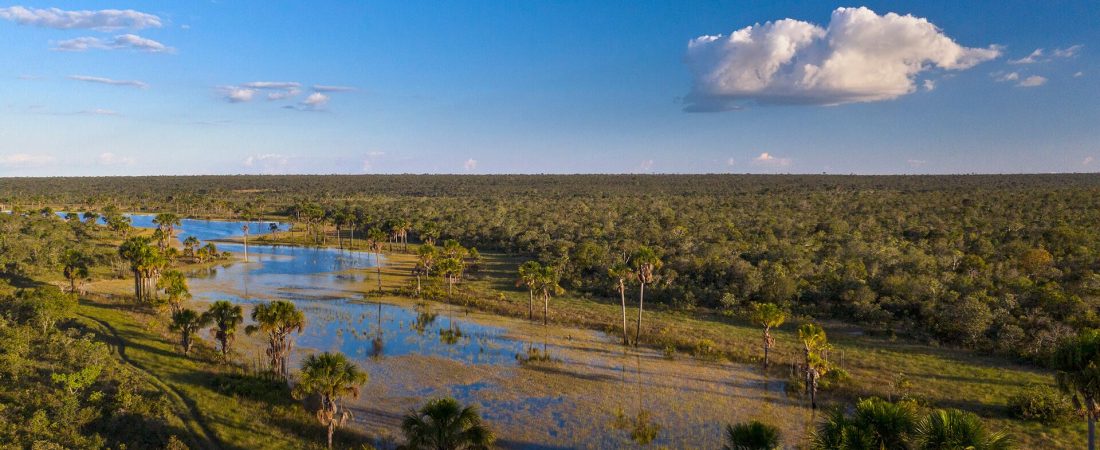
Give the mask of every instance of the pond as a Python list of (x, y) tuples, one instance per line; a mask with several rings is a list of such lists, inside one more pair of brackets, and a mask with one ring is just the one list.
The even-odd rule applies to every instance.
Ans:
[[(741, 365), (698, 362), (686, 357), (671, 359), (650, 349), (624, 350), (603, 333), (562, 327), (547, 327), (435, 303), (379, 301), (366, 293), (374, 286), (376, 260), (371, 253), (327, 248), (249, 245), (249, 262), (237, 261), (188, 274), (194, 300), (203, 303), (226, 299), (249, 308), (257, 303), (278, 299), (292, 300), (307, 316), (307, 328), (296, 339), (295, 361), (314, 351), (341, 351), (353, 359), (372, 377), (355, 404), (354, 425), (392, 442), (401, 440), (398, 431), (402, 415), (435, 396), (452, 396), (465, 403), (477, 405), (505, 448), (619, 448), (639, 445), (635, 436), (653, 432), (653, 445), (681, 448), (720, 448), (723, 424), (762, 417), (786, 430), (798, 430), (810, 421), (806, 411), (754, 368)], [(243, 222), (188, 220), (178, 227), (179, 239), (217, 240), (239, 235)], [(551, 356), (550, 360), (523, 364), (518, 358), (533, 348)], [(217, 242), (218, 248), (239, 255), (245, 250), (239, 243)], [(151, 215), (132, 215), (134, 226), (153, 227)], [(253, 223), (249, 228), (267, 230), (269, 223)]]

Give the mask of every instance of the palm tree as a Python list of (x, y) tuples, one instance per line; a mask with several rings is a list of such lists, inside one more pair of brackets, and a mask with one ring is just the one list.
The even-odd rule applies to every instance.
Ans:
[(200, 242), (198, 238), (194, 236), (188, 236), (183, 242), (184, 250), (185, 254), (194, 261), (196, 255), (195, 254), (196, 250), (199, 246)]
[(369, 250), (374, 253), (375, 257), (374, 261), (377, 273), (378, 292), (382, 292), (381, 268), (382, 266), (381, 253), (387, 239), (386, 233), (377, 227), (374, 227), (369, 230), (367, 234), (367, 241)]
[(916, 419), (915, 403), (909, 402), (893, 403), (877, 398), (868, 398), (858, 402), (853, 416), (848, 418), (841, 409), (837, 409), (818, 425), (811, 439), (811, 448), (817, 450), (855, 450), (904, 449), (908, 448), (908, 442), (915, 429)]
[(533, 316), (534, 294), (538, 284), (538, 278), (543, 266), (537, 261), (527, 261), (518, 268), (518, 277), (516, 281), (517, 287), (526, 287), (529, 291), (529, 320), (533, 320)]
[(343, 425), (351, 415), (347, 409), (339, 405), (340, 398), (350, 395), (355, 398), (359, 397), (360, 387), (368, 381), (368, 375), (347, 359), (343, 354), (326, 352), (319, 355), (310, 355), (303, 361), (299, 380), (293, 389), (294, 397), (300, 399), (316, 394), (320, 400), (320, 408), (315, 415), (321, 424), (327, 427), (327, 440), (328, 448), (332, 448), (332, 438), (336, 427)]
[(157, 288), (163, 290), (168, 297), (167, 299), (173, 313), (180, 310), (182, 300), (190, 298), (191, 296), (185, 276), (180, 272), (176, 270), (170, 270), (165, 272), (157, 282)]
[(160, 270), (167, 262), (163, 256), (155, 247), (151, 246), (149, 238), (138, 236), (124, 241), (119, 248), (119, 255), (129, 263), (135, 279), (135, 296), (138, 301), (150, 299), (154, 290), (155, 282)]
[(75, 285), (77, 280), (83, 280), (89, 277), (89, 262), (87, 256), (78, 250), (72, 249), (65, 252), (62, 262), (63, 266), (63, 274), (70, 284), (70, 293), (76, 293)]
[(245, 332), (250, 335), (258, 331), (266, 333), (269, 346), (266, 352), (270, 360), (272, 369), (275, 374), (285, 380), (289, 379), (288, 357), (294, 344), (289, 335), (293, 332), (302, 333), (305, 323), (305, 316), (293, 303), (283, 300), (277, 300), (270, 303), (257, 305), (252, 311), (251, 317), (257, 324), (247, 326)]
[(401, 429), (407, 441), (401, 448), (411, 450), (479, 450), (491, 448), (495, 440), (495, 436), (489, 428), (483, 424), (475, 406), (463, 406), (453, 398), (440, 398), (431, 400), (418, 410), (411, 413), (403, 419)]
[(211, 334), (219, 343), (222, 357), (227, 360), (231, 345), (235, 337), (236, 331), (239, 326), (243, 321), (243, 312), (241, 307), (224, 300), (220, 300), (213, 303), (205, 314), (214, 325), (214, 329), (211, 330)]
[(723, 447), (723, 450), (774, 450), (779, 448), (780, 444), (780, 434), (778, 428), (758, 421), (754, 420), (747, 423), (740, 423), (733, 425), (727, 425), (726, 430), (726, 443)]
[(822, 351), (828, 348), (827, 340), (825, 332), (819, 325), (812, 323), (807, 323), (800, 326), (798, 330), (798, 335), (804, 346), (804, 371), (806, 392), (810, 395), (812, 409), (816, 409), (816, 397), (819, 379), (828, 369), (827, 360), (821, 355)]
[(565, 291), (560, 285), (560, 273), (556, 267), (549, 265), (543, 265), (539, 271), (536, 285), (544, 301), (544, 326), (548, 324), (548, 308), (549, 300), (552, 296), (561, 294)]
[(205, 314), (200, 314), (193, 310), (189, 309), (183, 309), (173, 313), (171, 317), (170, 330), (181, 334), (181, 346), (185, 354), (188, 354), (192, 347), (194, 335), (202, 328), (210, 324), (210, 317)]
[(1056, 380), (1061, 390), (1071, 396), (1078, 408), (1084, 407), (1088, 424), (1088, 450), (1095, 450), (1095, 423), (1100, 414), (1100, 330), (1085, 330), (1059, 347), (1052, 358), (1052, 366), (1056, 371)]
[(407, 219), (401, 219), (397, 219), (394, 224), (395, 231), (400, 239), (403, 247), (403, 252), (408, 252), (408, 232), (412, 227), (411, 222)]
[(154, 217), (153, 222), (154, 224), (158, 225), (158, 229), (164, 230), (164, 235), (159, 241), (159, 248), (163, 251), (165, 244), (165, 240), (173, 238), (174, 228), (182, 225), (181, 219), (175, 213), (159, 213)]
[(1010, 436), (1001, 432), (988, 432), (979, 418), (975, 414), (956, 409), (936, 410), (917, 425), (915, 431), (915, 449), (922, 450), (1007, 450), (1013, 448), (1014, 444)]
[(446, 281), (448, 285), (448, 296), (452, 296), (453, 285), (461, 279), (464, 267), (464, 263), (461, 258), (448, 257), (441, 260), (437, 263), (436, 268), (439, 273)]
[(647, 246), (641, 246), (630, 261), (635, 275), (640, 284), (638, 317), (637, 321), (635, 339), (635, 346), (640, 341), (641, 325), (644, 306), (644, 298), (645, 286), (655, 281), (658, 277), (657, 272), (661, 267), (663, 263), (657, 253), (651, 248)]
[(754, 303), (752, 306), (751, 321), (756, 324), (763, 327), (763, 342), (764, 356), (763, 363), (765, 370), (768, 366), (770, 349), (774, 344), (774, 340), (770, 332), (771, 328), (781, 326), (786, 319), (787, 313), (775, 304), (771, 303)]
[(625, 262), (618, 262), (611, 266), (608, 271), (610, 277), (616, 281), (617, 287), (620, 294), (621, 302), (623, 341), (623, 345), (630, 345), (627, 327), (627, 312), (625, 296), (625, 286), (628, 281), (634, 279), (635, 275), (632, 270), (629, 264)]

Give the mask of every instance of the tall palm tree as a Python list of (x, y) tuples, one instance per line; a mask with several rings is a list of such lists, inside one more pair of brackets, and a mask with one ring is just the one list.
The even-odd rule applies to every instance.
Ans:
[(630, 345), (627, 326), (627, 310), (625, 296), (625, 288), (627, 282), (635, 278), (635, 275), (630, 265), (625, 262), (618, 262), (611, 266), (608, 271), (610, 277), (615, 281), (620, 294), (621, 302), (622, 327), (623, 337), (623, 345)]
[(726, 442), (723, 447), (723, 450), (774, 450), (780, 448), (780, 434), (778, 428), (758, 421), (754, 420), (747, 423), (740, 423), (726, 426)]
[(463, 259), (451, 257), (447, 257), (439, 261), (436, 265), (436, 269), (440, 276), (444, 278), (448, 285), (448, 296), (452, 296), (453, 285), (461, 279), (464, 267)]
[(341, 398), (346, 396), (359, 397), (360, 387), (368, 381), (368, 375), (347, 359), (343, 354), (326, 352), (319, 355), (310, 355), (303, 361), (299, 379), (293, 390), (294, 397), (301, 399), (313, 395), (319, 396), (321, 406), (315, 415), (321, 424), (327, 427), (327, 447), (332, 449), (332, 438), (336, 428), (343, 425), (351, 415), (347, 408), (338, 404)]
[(418, 410), (411, 413), (403, 419), (401, 428), (407, 442), (401, 448), (411, 450), (479, 450), (491, 448), (495, 440), (495, 436), (489, 428), (483, 424), (475, 406), (463, 406), (453, 398), (440, 398), (431, 400)]
[(408, 233), (412, 226), (411, 222), (407, 219), (402, 218), (395, 221), (395, 229), (401, 241), (403, 248), (403, 252), (408, 252)]
[(76, 280), (83, 280), (89, 277), (89, 264), (88, 257), (83, 253), (78, 250), (72, 249), (66, 251), (62, 259), (63, 269), (63, 274), (70, 284), (70, 293), (76, 294)]
[(171, 331), (180, 333), (181, 337), (181, 346), (185, 354), (189, 353), (193, 345), (195, 334), (202, 328), (210, 324), (210, 317), (190, 309), (183, 309), (173, 313), (169, 327)]
[(162, 252), (166, 244), (165, 240), (173, 237), (175, 227), (181, 226), (182, 222), (178, 215), (171, 213), (158, 213), (153, 220), (154, 224), (158, 225), (158, 229), (164, 230), (164, 235), (159, 241), (159, 246)]
[(759, 326), (763, 327), (763, 344), (764, 356), (763, 363), (765, 370), (768, 366), (770, 349), (774, 344), (774, 339), (771, 335), (770, 331), (772, 328), (781, 326), (785, 321), (787, 316), (786, 312), (776, 305), (772, 303), (752, 303), (751, 321)]
[(810, 396), (812, 409), (816, 409), (816, 397), (819, 379), (829, 367), (821, 352), (828, 347), (827, 338), (825, 332), (819, 325), (812, 323), (805, 323), (799, 327), (798, 332), (799, 338), (804, 347), (804, 372), (806, 393)]
[(646, 285), (655, 282), (659, 276), (657, 272), (663, 264), (656, 251), (647, 246), (642, 246), (635, 253), (631, 259), (631, 264), (635, 275), (640, 284), (638, 317), (636, 326), (635, 341), (636, 346), (640, 340), (642, 318), (644, 307), (644, 294)]
[(306, 320), (303, 312), (297, 309), (293, 303), (283, 300), (277, 300), (270, 303), (257, 305), (251, 313), (251, 317), (256, 323), (245, 328), (246, 333), (250, 335), (257, 332), (265, 332), (268, 342), (268, 348), (266, 353), (270, 360), (271, 366), (274, 373), (285, 380), (289, 379), (288, 359), (293, 346), (293, 340), (289, 338), (292, 332), (302, 333)]
[(548, 324), (548, 308), (549, 300), (552, 296), (561, 294), (565, 291), (560, 285), (560, 273), (556, 266), (548, 265), (543, 265), (539, 271), (537, 278), (537, 287), (544, 301), (544, 326)]
[(241, 307), (224, 300), (220, 300), (213, 303), (205, 314), (214, 325), (214, 327), (210, 332), (220, 345), (220, 349), (223, 359), (228, 359), (228, 355), (236, 334), (236, 330), (243, 321), (243, 312)]
[(1084, 407), (1088, 424), (1088, 449), (1095, 450), (1096, 437), (1095, 424), (1100, 414), (1100, 330), (1085, 330), (1060, 346), (1052, 357), (1052, 366), (1056, 371), (1056, 380), (1061, 390), (1071, 396), (1078, 408)]
[(529, 291), (529, 320), (533, 320), (534, 294), (538, 285), (538, 279), (543, 266), (537, 261), (527, 261), (518, 268), (518, 277), (516, 281), (517, 286), (526, 287)]
[(367, 237), (368, 247), (375, 256), (374, 260), (376, 271), (378, 287), (378, 291), (382, 292), (381, 268), (382, 266), (381, 253), (387, 239), (387, 234), (379, 228), (375, 227), (368, 230)]
[(915, 449), (922, 450), (1007, 450), (1014, 447), (1014, 443), (1008, 435), (1001, 432), (988, 432), (978, 416), (972, 413), (953, 409), (934, 411), (917, 425), (915, 431)]
[(157, 287), (165, 292), (169, 304), (173, 313), (180, 310), (182, 301), (191, 297), (186, 278), (180, 271), (174, 270), (167, 270), (157, 282)]

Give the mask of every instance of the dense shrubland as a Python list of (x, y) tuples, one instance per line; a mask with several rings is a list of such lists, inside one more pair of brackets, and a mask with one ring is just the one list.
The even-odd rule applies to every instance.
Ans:
[(1100, 279), (1097, 252), (1100, 246), (1100, 177), (1087, 175), (949, 176), (929, 177), (767, 176), (394, 176), (176, 177), (150, 178), (0, 179), (1, 202), (25, 210), (48, 206), (78, 209), (114, 206), (126, 210), (170, 209), (185, 214), (285, 216), (314, 232), (337, 227), (365, 235), (372, 227), (392, 232), (396, 220), (408, 223), (405, 235), (417, 240), (454, 239), (479, 249), (531, 255), (560, 269), (562, 286), (575, 293), (614, 299), (620, 293), (607, 271), (643, 245), (655, 248), (664, 263), (658, 280), (647, 288), (647, 301), (678, 309), (707, 308), (741, 313), (753, 302), (773, 303), (800, 315), (859, 323), (874, 332), (911, 335), (918, 339), (1044, 361), (1059, 340), (1081, 329), (1099, 325)]

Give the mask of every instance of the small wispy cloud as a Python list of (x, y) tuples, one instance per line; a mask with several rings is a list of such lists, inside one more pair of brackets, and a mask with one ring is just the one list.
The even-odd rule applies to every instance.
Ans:
[(59, 29), (90, 29), (98, 31), (110, 31), (124, 29), (158, 28), (162, 26), (162, 21), (158, 16), (133, 10), (119, 10), (115, 9), (67, 11), (58, 8), (38, 9), (27, 8), (22, 6), (0, 8), (0, 19), (8, 20), (23, 25)]
[(1093, 156), (1088, 156), (1083, 159), (1083, 160), (1081, 164), (1085, 166), (1091, 165), (1094, 161), (1095, 160)]
[(320, 85), (313, 85), (312, 88), (315, 92), (346, 92), (355, 91), (357, 88), (346, 86)]
[(1054, 49), (1048, 53), (1042, 48), (1037, 48), (1025, 57), (1019, 59), (1007, 61), (1011, 64), (1032, 64), (1049, 62), (1055, 59), (1063, 59), (1076, 57), (1084, 46), (1079, 44), (1064, 48)]
[(906, 159), (906, 164), (911, 168), (915, 169), (920, 168), (926, 165), (927, 161), (926, 160), (912, 159), (908, 159), (907, 161)]
[(16, 77), (20, 80), (31, 81), (35, 81), (42, 80), (45, 78), (41, 76), (27, 74), (23, 74)]
[(1044, 52), (1043, 48), (1038, 48), (1031, 53), (1027, 56), (1019, 59), (1013, 60), (1008, 60), (1009, 64), (1033, 64), (1039, 62), (1043, 60)]
[(1018, 87), (1036, 87), (1044, 85), (1048, 80), (1047, 78), (1037, 75), (1033, 75), (1020, 80), (1021, 81), (1015, 85)]
[(100, 154), (97, 158), (97, 164), (107, 166), (114, 165), (131, 165), (135, 162), (134, 158), (121, 156), (111, 152), (106, 152)]
[(122, 34), (110, 39), (103, 39), (95, 37), (81, 37), (57, 42), (53, 49), (57, 51), (83, 52), (90, 50), (109, 50), (128, 49), (136, 51), (151, 53), (173, 53), (174, 49), (154, 40), (131, 34)]
[(1083, 71), (1079, 71), (1073, 74), (1074, 79), (1075, 78), (1079, 78), (1084, 76), (1084, 72)]
[(464, 170), (468, 171), (472, 171), (477, 169), (478, 165), (478, 160), (471, 158), (465, 161), (463, 165)]
[(242, 87), (257, 89), (291, 89), (300, 88), (301, 84), (297, 82), (271, 81), (255, 81), (241, 84)]
[(248, 156), (242, 163), (246, 168), (255, 169), (262, 173), (284, 173), (289, 165), (291, 157), (285, 155), (272, 153)]
[(331, 97), (319, 92), (312, 93), (296, 105), (288, 105), (283, 108), (298, 110), (299, 111), (323, 111)]
[(726, 165), (729, 166), (733, 166), (736, 164), (736, 160), (733, 158), (731, 157), (726, 160)]
[(0, 154), (0, 167), (15, 168), (40, 167), (50, 165), (56, 162), (57, 158), (51, 155), (46, 154), (13, 153), (15, 154)]
[(934, 90), (936, 86), (936, 82), (933, 80), (929, 79), (925, 79), (923, 82), (923, 87), (925, 91), (930, 91)]
[(119, 80), (102, 77), (79, 75), (70, 75), (68, 78), (72, 80), (117, 86), (133, 87), (143, 89), (148, 87), (148, 84), (141, 81), (133, 80)]
[(992, 75), (995, 81), (1000, 82), (1015, 81), (1019, 80), (1020, 76), (1018, 72), (1011, 72), (1007, 73), (1001, 72), (994, 72)]
[(116, 111), (107, 109), (99, 108), (94, 108), (96, 109), (84, 110), (79, 112), (78, 114), (88, 115), (111, 116), (118, 116), (121, 114)]

